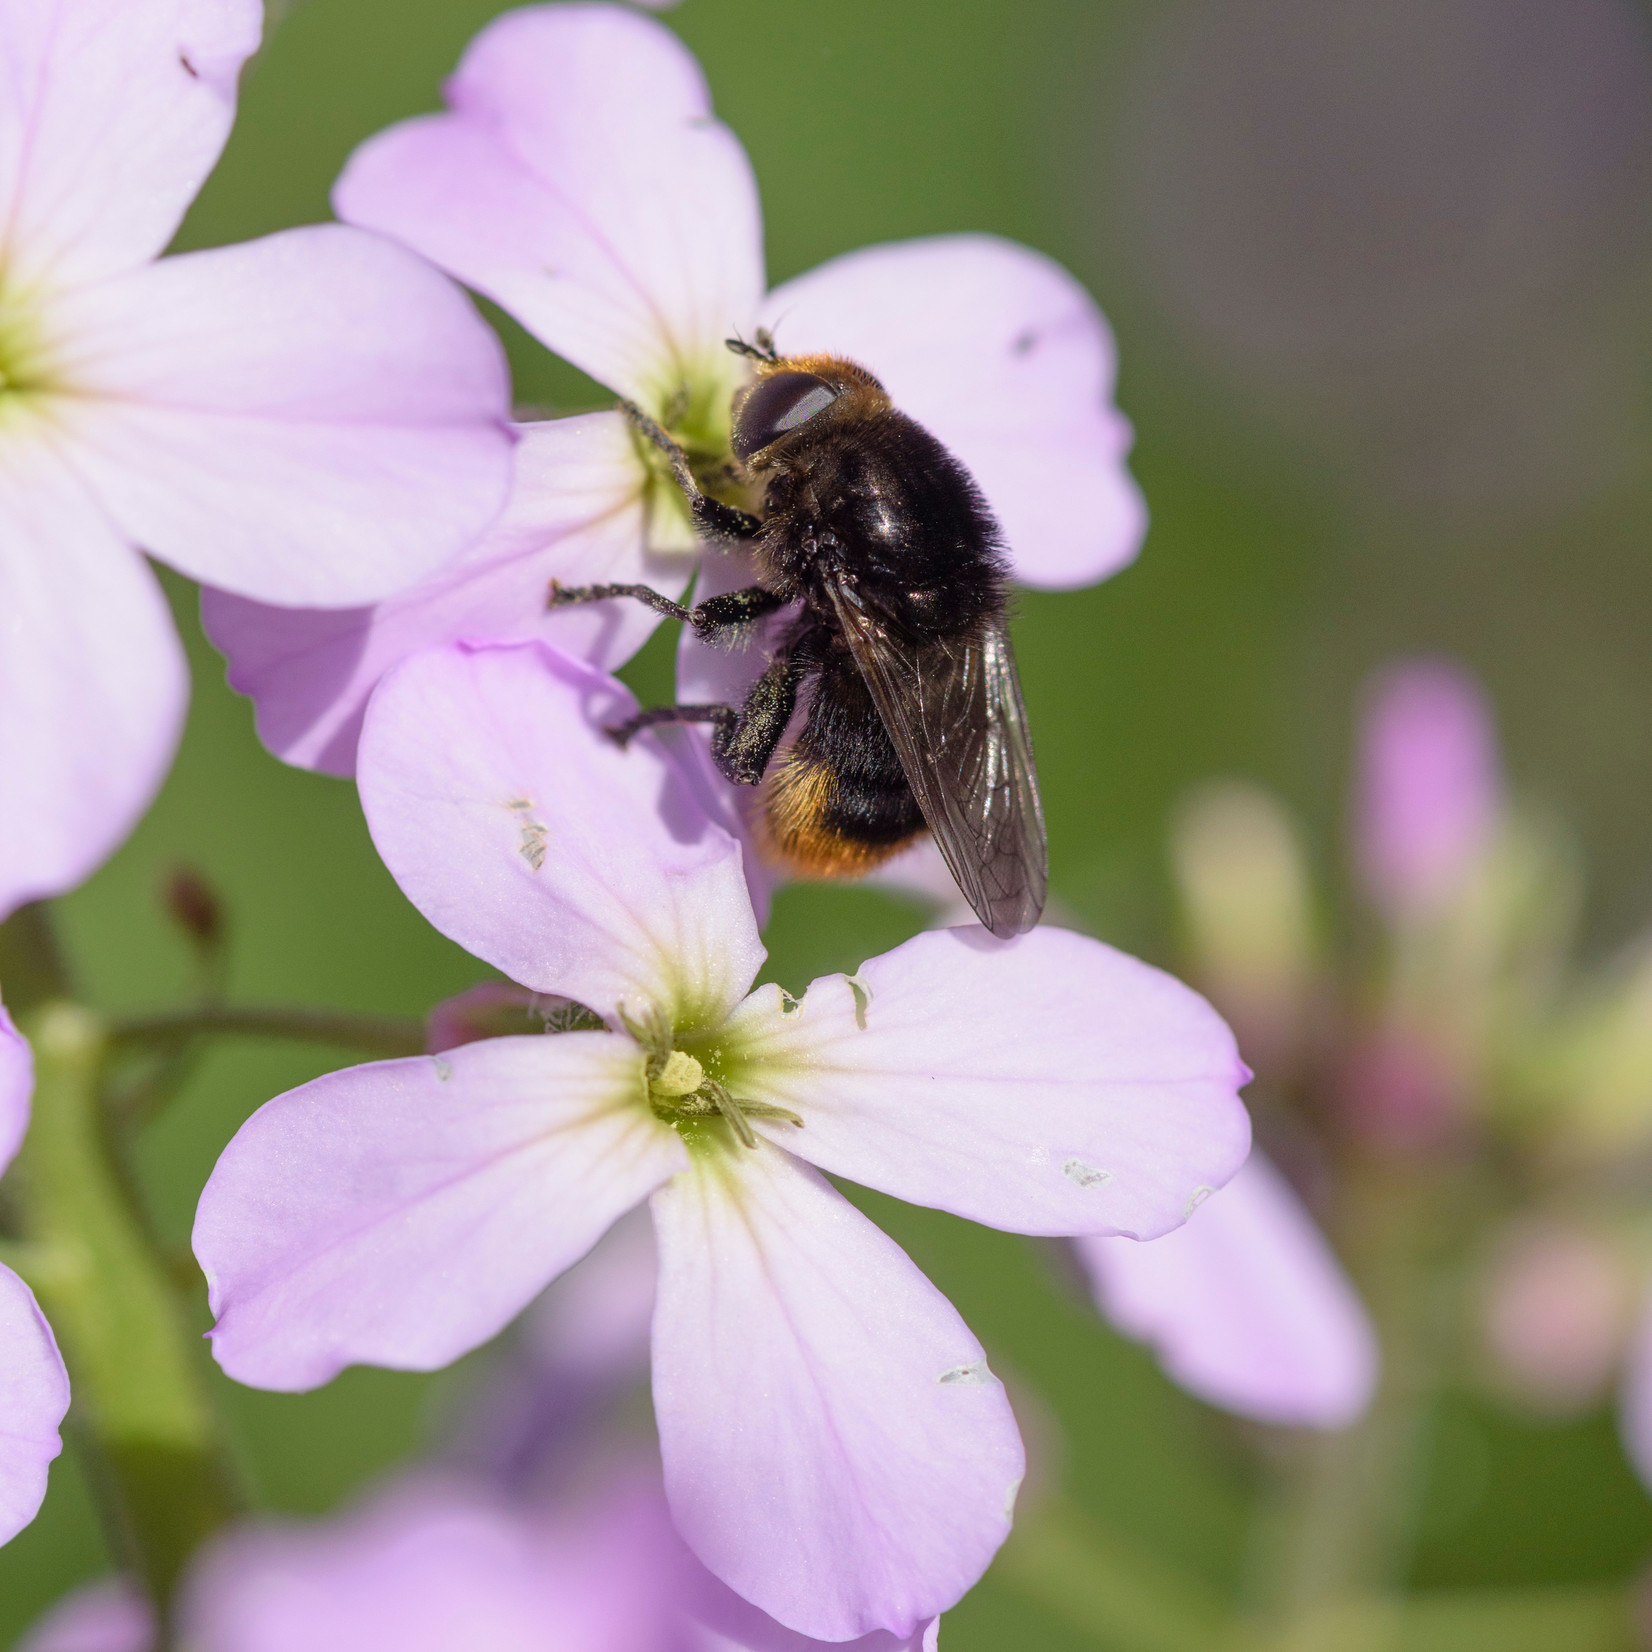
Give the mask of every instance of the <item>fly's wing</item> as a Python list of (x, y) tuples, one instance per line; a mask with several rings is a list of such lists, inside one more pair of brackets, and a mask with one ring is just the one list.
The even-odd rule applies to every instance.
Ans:
[(1038, 921), (1047, 893), (1047, 841), (1025, 711), (1009, 637), (1001, 619), (989, 621), (969, 636), (914, 645), (882, 616), (865, 608), (847, 585), (833, 581), (831, 592), (843, 633), (898, 754), (908, 782), (952, 874), (983, 926), (1002, 938), (1024, 933)]

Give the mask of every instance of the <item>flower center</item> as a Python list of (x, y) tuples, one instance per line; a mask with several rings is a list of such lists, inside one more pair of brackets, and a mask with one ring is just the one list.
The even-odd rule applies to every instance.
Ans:
[(724, 1083), (706, 1071), (706, 1061), (676, 1046), (674, 1030), (658, 1010), (652, 1007), (642, 1019), (636, 1019), (621, 1009), (619, 1018), (647, 1055), (645, 1067), (648, 1103), (655, 1115), (692, 1140), (699, 1138), (705, 1124), (719, 1120), (742, 1147), (753, 1148), (758, 1144), (750, 1123), (751, 1118), (781, 1118), (801, 1128), (803, 1120), (789, 1110), (735, 1097)]
[[(675, 364), (661, 390), (641, 398), (641, 404), (683, 450), (701, 491), (737, 508), (750, 510), (754, 502), (731, 448), (732, 401), (746, 371), (735, 357), (720, 355), (705, 360)], [(646, 489), (650, 519), (649, 549), (697, 553), (700, 543), (687, 504), (662, 453), (638, 434), (635, 448), (648, 477)]]
[(21, 410), (41, 392), (52, 389), (52, 377), (40, 328), (34, 313), (5, 291), (4, 282), (0, 278), (0, 421)]

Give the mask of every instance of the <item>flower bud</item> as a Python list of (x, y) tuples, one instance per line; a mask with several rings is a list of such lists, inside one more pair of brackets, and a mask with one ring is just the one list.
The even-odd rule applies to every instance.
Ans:
[(1306, 1017), (1314, 950), (1309, 877), (1295, 830), (1280, 804), (1262, 789), (1242, 782), (1217, 782), (1198, 789), (1182, 803), (1172, 826), (1172, 861), (1195, 975), (1203, 989), (1235, 1029), (1243, 1052), (1265, 1075), (1289, 1063), (1299, 1044)]
[(225, 923), (222, 901), (213, 885), (196, 868), (181, 864), (170, 872), (163, 887), (162, 898), (166, 911), (198, 951), (206, 953), (214, 952), (223, 944)]
[(1418, 661), (1396, 665), (1379, 674), (1368, 687), (1360, 731), (1356, 795), (1355, 842), (1357, 869), (1369, 899), (1391, 921), (1405, 923), (1428, 916), (1448, 901), (1488, 847), (1503, 806), (1503, 791), (1491, 711), (1479, 686), (1466, 672), (1447, 662)]
[(1612, 1159), (1646, 1145), (1652, 1137), (1652, 941), (1649, 937), (1613, 969), (1589, 985), (1563, 1014), (1520, 1073), (1522, 1088), (1537, 1102), (1562, 1154), (1587, 1159)]
[(1545, 1218), (1517, 1222), (1506, 1233), (1482, 1276), (1481, 1333), (1498, 1385), (1534, 1409), (1554, 1415), (1576, 1415), (1592, 1407), (1603, 1396), (1622, 1355), (1632, 1313), (1635, 1283), (1628, 1259), (1608, 1237), (1568, 1220)]

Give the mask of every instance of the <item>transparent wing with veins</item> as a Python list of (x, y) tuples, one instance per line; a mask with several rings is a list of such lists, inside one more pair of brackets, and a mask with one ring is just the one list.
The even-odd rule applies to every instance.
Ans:
[(870, 689), (917, 802), (956, 881), (984, 927), (1001, 938), (1023, 933), (1038, 921), (1047, 895), (1047, 840), (1025, 710), (1009, 637), (1001, 619), (990, 620), (965, 637), (915, 642), (882, 615), (867, 608), (848, 584), (838, 579), (829, 588), (848, 647)]

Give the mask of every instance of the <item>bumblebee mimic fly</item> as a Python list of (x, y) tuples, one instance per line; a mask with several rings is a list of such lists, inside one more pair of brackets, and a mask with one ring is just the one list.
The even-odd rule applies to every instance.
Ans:
[[(730, 341), (757, 369), (733, 404), (732, 447), (761, 504), (751, 515), (703, 492), (682, 451), (652, 419), (628, 405), (634, 424), (665, 454), (703, 535), (736, 542), (752, 556), (757, 583), (684, 607), (641, 585), (552, 588), (551, 605), (632, 596), (714, 638), (796, 604), (770, 662), (739, 705), (677, 705), (644, 711), (611, 733), (623, 743), (643, 728), (679, 721), (711, 724), (713, 760), (731, 783), (762, 786), (763, 847), (794, 873), (825, 877), (863, 874), (930, 829), (960, 889), (984, 926), (999, 937), (1022, 933), (1038, 922), (1047, 889), (1047, 845), (1027, 721), (1006, 623), (1008, 572), (997, 526), (971, 476), (931, 434), (893, 406), (881, 384), (860, 366), (830, 355), (782, 357), (761, 331), (756, 346)], [(771, 763), (805, 689), (810, 691), (802, 727), (771, 770)]]

